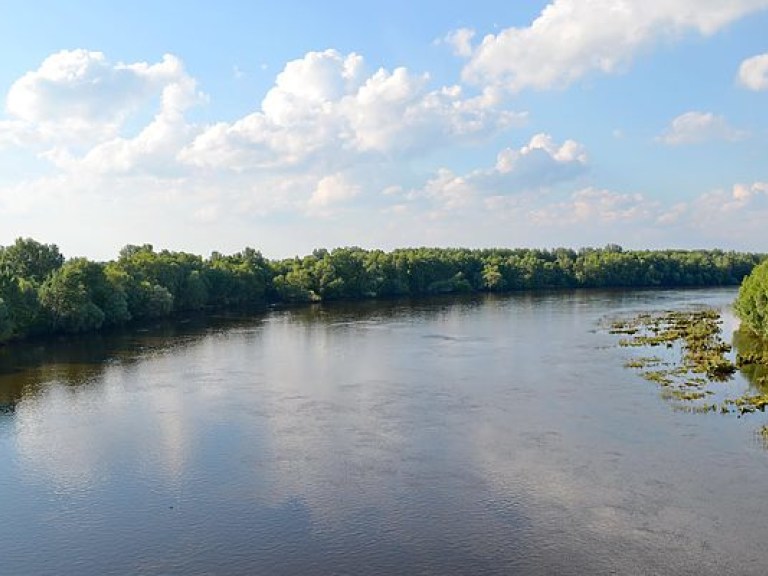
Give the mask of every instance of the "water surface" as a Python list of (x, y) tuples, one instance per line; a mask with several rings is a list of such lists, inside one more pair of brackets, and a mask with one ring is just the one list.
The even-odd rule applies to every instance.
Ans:
[(270, 312), (256, 317), (185, 324), (127, 335), (11, 347), (0, 352), (0, 405), (16, 405), (0, 412), (0, 573), (17, 576), (76, 575), (429, 574), (765, 574), (768, 558), (767, 452), (755, 434), (763, 415), (745, 419), (681, 413), (660, 399), (658, 388), (622, 366), (628, 355), (602, 327), (605, 317), (703, 303), (727, 308), (736, 290), (574, 292), (323, 306)]

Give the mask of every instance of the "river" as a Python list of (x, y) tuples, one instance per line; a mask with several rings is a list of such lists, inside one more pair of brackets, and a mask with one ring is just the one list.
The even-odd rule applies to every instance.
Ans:
[(13, 346), (0, 351), (0, 574), (11, 576), (197, 575), (592, 574), (765, 574), (768, 569), (768, 452), (754, 431), (765, 422), (761, 413), (743, 418), (679, 412), (661, 398), (658, 388), (624, 366), (628, 353), (604, 327), (605, 318), (647, 310), (679, 308), (701, 303), (724, 308), (727, 333), (735, 324), (727, 309), (736, 289), (682, 291), (586, 291), (327, 305), (267, 312), (248, 318), (212, 318), (125, 334)]

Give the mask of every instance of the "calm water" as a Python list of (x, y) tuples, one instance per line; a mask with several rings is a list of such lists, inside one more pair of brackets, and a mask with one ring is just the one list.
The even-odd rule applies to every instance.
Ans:
[(755, 435), (764, 415), (745, 418), (680, 413), (660, 398), (658, 388), (622, 367), (629, 351), (615, 346), (617, 339), (599, 328), (605, 316), (701, 303), (728, 306), (735, 290), (658, 292), (582, 292), (398, 303), (346, 305), (271, 312), (259, 317), (136, 334), (8, 349), (0, 353), (0, 404), (17, 403), (15, 411), (0, 411), (0, 574), (11, 576), (77, 575), (486, 574), (766, 574), (768, 570), (768, 453)]

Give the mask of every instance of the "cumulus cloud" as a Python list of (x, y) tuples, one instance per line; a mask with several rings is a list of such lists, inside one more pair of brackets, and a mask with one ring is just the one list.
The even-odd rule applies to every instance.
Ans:
[[(526, 115), (505, 110), (493, 89), (467, 96), (460, 86), (431, 87), (428, 74), (415, 74), (404, 68), (369, 70), (362, 56), (334, 51), (312, 52), (285, 65), (256, 111), (232, 122), (201, 126), (190, 123), (186, 111), (207, 101), (179, 58), (167, 54), (160, 62), (114, 63), (101, 52), (73, 50), (51, 54), (39, 67), (18, 79), (8, 91), (6, 119), (0, 118), (0, 147), (16, 146), (49, 163), (66, 180), (69, 195), (83, 197), (83, 190), (102, 190), (104, 195), (115, 195), (141, 182), (142, 196), (187, 188), (205, 196), (189, 205), (202, 221), (224, 213), (223, 206), (253, 214), (290, 210), (310, 215), (327, 215), (356, 196), (369, 193), (374, 197), (401, 169), (400, 162), (447, 145), (470, 144), (525, 122)], [(23, 205), (18, 194), (6, 194), (6, 198)]]
[(461, 28), (450, 33), (443, 38), (441, 41), (451, 46), (455, 55), (465, 57), (470, 57), (472, 54), (472, 47), (471, 42), (476, 33), (474, 30), (467, 28)]
[(689, 111), (673, 119), (669, 128), (658, 139), (665, 144), (672, 145), (691, 144), (717, 140), (735, 141), (745, 137), (746, 133), (731, 127), (724, 117), (713, 114), (696, 111)]
[[(553, 169), (565, 167), (574, 168), (578, 170), (587, 163), (587, 155), (583, 145), (573, 140), (567, 140), (561, 145), (556, 144), (550, 135), (544, 133), (540, 133), (533, 136), (527, 145), (518, 150), (507, 148), (500, 152), (497, 158), (496, 170), (501, 174), (516, 173), (534, 173), (543, 176)], [(562, 173), (554, 176), (558, 179), (562, 177)]]
[(474, 84), (502, 86), (513, 93), (528, 88), (542, 90), (563, 87), (592, 72), (612, 73), (622, 70), (640, 53), (660, 41), (674, 40), (688, 33), (711, 35), (733, 22), (751, 13), (768, 8), (768, 0), (679, 0), (672, 2), (663, 0), (553, 0), (530, 26), (523, 28), (508, 28), (498, 33), (486, 35), (476, 47), (467, 46), (472, 36), (466, 31), (456, 31), (451, 37), (458, 52), (470, 56), (463, 72), (463, 79)]
[(567, 201), (552, 204), (532, 210), (529, 214), (535, 223), (552, 224), (599, 223), (616, 223), (625, 222), (637, 224), (651, 218), (656, 208), (655, 204), (645, 199), (643, 195), (619, 193), (608, 190), (590, 187), (573, 192)]
[(699, 200), (699, 205), (702, 206), (708, 205), (713, 207), (715, 212), (730, 212), (743, 209), (748, 207), (752, 204), (768, 198), (768, 182), (761, 182), (757, 181), (750, 184), (738, 183), (734, 185), (729, 191), (716, 191), (703, 195)]
[(0, 120), (0, 150), (6, 147), (14, 146), (19, 147), (24, 147), (34, 145), (38, 138), (31, 126), (26, 122), (18, 120)]
[(329, 176), (323, 177), (318, 183), (316, 188), (308, 202), (310, 210), (326, 211), (332, 206), (340, 204), (348, 201), (359, 195), (361, 188), (342, 174), (338, 173)]
[(374, 194), (392, 184), (383, 173), (392, 178), (401, 173), (400, 162), (447, 145), (460, 146), (524, 123), (525, 115), (504, 110), (492, 90), (468, 97), (458, 85), (431, 89), (429, 75), (412, 73), (405, 68), (369, 70), (359, 54), (342, 54), (333, 49), (321, 52), (312, 52), (286, 65), (262, 101), (260, 109), (232, 123), (219, 123), (203, 129), (177, 156), (178, 161), (227, 181), (278, 180), (281, 186), (262, 185), (270, 192), (260, 192), (258, 196), (270, 195), (267, 203), (301, 210), (310, 215), (328, 215), (357, 195)]
[(462, 176), (455, 174), (448, 168), (442, 168), (429, 180), (423, 188), (410, 193), (411, 198), (426, 198), (446, 210), (465, 207), (475, 199), (482, 198), (486, 200), (526, 192), (538, 191), (562, 182), (572, 180), (586, 172), (588, 159), (584, 146), (571, 139), (559, 144), (548, 134), (540, 133), (532, 136), (528, 143), (519, 148), (508, 147), (499, 151), (494, 167), (474, 170)]
[[(90, 243), (107, 242), (119, 232), (121, 240), (136, 242), (135, 231), (154, 230), (151, 242), (170, 242), (192, 238), (202, 226), (224, 235), (240, 229), (242, 238), (252, 234), (255, 219), (276, 212), (297, 215), (302, 225), (291, 233), (305, 236), (307, 245), (320, 242), (314, 233), (326, 225), (335, 239), (350, 231), (398, 239), (397, 231), (418, 229), (425, 222), (421, 241), (451, 243), (461, 222), (468, 221), (466, 243), (481, 235), (489, 242), (511, 242), (504, 230), (536, 230), (545, 224), (575, 231), (598, 222), (602, 231), (641, 228), (703, 230), (725, 216), (744, 225), (728, 227), (728, 234), (759, 230), (768, 216), (768, 183), (755, 182), (665, 207), (646, 196), (606, 190), (589, 180), (590, 160), (582, 143), (541, 133), (505, 148), (480, 168), (460, 170), (437, 161), (434, 152), (484, 141), (524, 122), (525, 115), (505, 110), (499, 89), (491, 87), (468, 94), (461, 86), (432, 86), (429, 76), (402, 68), (370, 70), (361, 56), (334, 51), (312, 52), (286, 65), (255, 111), (237, 120), (199, 127), (186, 118), (190, 108), (207, 100), (178, 58), (169, 55), (154, 63), (114, 63), (98, 52), (79, 50), (53, 54), (41, 66), (20, 78), (9, 91), (6, 117), (0, 119), (0, 146), (20, 147), (38, 167), (48, 162), (46, 175), (0, 185), (0, 212), (6, 232), (27, 235), (57, 229), (60, 221), (100, 221), (89, 233)], [(714, 138), (734, 138), (739, 134), (713, 113), (691, 112), (673, 121), (665, 137), (677, 143)], [(361, 216), (337, 231), (326, 217), (344, 211)], [(472, 44), (471, 33), (453, 39), (460, 51)], [(120, 213), (119, 224), (103, 215)]]
[(700, 238), (702, 242), (734, 246), (754, 244), (754, 239), (763, 237), (764, 224), (768, 216), (768, 182), (757, 181), (750, 183), (736, 183), (730, 188), (707, 191), (686, 202), (679, 202), (669, 206), (659, 206), (656, 222), (661, 229), (671, 231), (685, 231), (690, 238)]
[(701, 234), (720, 239), (720, 243), (726, 238), (728, 242), (753, 243), (755, 238), (764, 238), (765, 223), (768, 218), (768, 182), (757, 181), (749, 184), (738, 183), (726, 190), (714, 190), (701, 195), (689, 203), (684, 223), (688, 228)]
[(33, 132), (41, 143), (53, 141), (96, 141), (116, 136), (130, 116), (158, 96), (166, 113), (179, 113), (204, 97), (196, 92), (194, 82), (186, 73), (180, 60), (173, 55), (165, 55), (160, 62), (153, 64), (142, 62), (128, 64), (110, 62), (103, 53), (79, 49), (60, 51), (46, 58), (38, 69), (28, 72), (12, 85), (6, 98), (6, 110), (16, 121), (11, 127), (28, 142)]
[(764, 53), (747, 59), (742, 62), (739, 68), (738, 78), (741, 84), (751, 90), (757, 91), (768, 90), (768, 53)]
[(459, 174), (447, 168), (441, 168), (420, 187), (409, 192), (393, 186), (385, 191), (399, 217), (422, 218), (431, 231), (445, 235), (462, 221), (474, 223), (484, 238), (501, 237), (499, 230), (514, 230), (540, 234), (543, 226), (560, 239), (573, 234), (573, 242), (582, 243), (586, 241), (601, 243), (614, 241), (617, 234), (629, 241), (662, 246), (670, 242), (679, 243), (682, 234), (694, 245), (740, 246), (734, 243), (754, 244), (754, 238), (761, 235), (768, 212), (768, 182), (759, 181), (748, 184), (736, 184), (730, 189), (705, 192), (686, 201), (665, 202), (647, 191), (639, 192), (613, 190), (589, 184), (580, 177), (588, 171), (588, 157), (583, 145), (574, 141), (557, 142), (548, 134), (536, 134), (524, 146), (507, 148), (499, 152), (494, 166)]
[(683, 216), (687, 213), (688, 208), (688, 204), (684, 202), (678, 202), (667, 208), (662, 210), (662, 212), (657, 216), (656, 221), (658, 224), (667, 226), (669, 225), (673, 225), (680, 221)]
[(180, 149), (185, 146), (196, 132), (195, 128), (187, 123), (184, 112), (189, 106), (198, 101), (199, 95), (196, 91), (196, 82), (183, 73), (178, 79), (162, 88), (160, 109), (156, 113), (151, 121), (134, 136), (118, 136), (102, 140), (80, 157), (72, 156), (66, 149), (56, 148), (45, 155), (61, 168), (71, 171), (83, 171), (95, 174), (121, 173), (119, 174), (139, 173), (152, 174), (159, 176), (179, 175), (182, 171), (176, 162), (176, 157)]
[(624, 237), (633, 237), (645, 245), (650, 241), (665, 244), (670, 241), (679, 242), (682, 236), (693, 246), (700, 245), (737, 246), (754, 245), (754, 239), (762, 237), (765, 222), (768, 217), (768, 182), (757, 181), (749, 184), (735, 184), (729, 189), (704, 192), (685, 202), (666, 203), (639, 193), (627, 193), (593, 187), (587, 187), (568, 194), (564, 201), (551, 198), (530, 199), (517, 214), (524, 214), (527, 220), (536, 225), (562, 229), (573, 229), (586, 236), (592, 231), (605, 230), (617, 231)]
[(661, 199), (648, 190), (638, 191), (619, 190), (573, 182), (564, 182), (556, 187), (508, 195), (483, 193), (470, 173), (462, 176), (444, 169), (437, 173), (413, 196), (404, 195), (386, 211), (386, 224), (398, 231), (395, 236), (434, 244), (499, 245), (514, 246), (544, 239), (552, 245), (601, 245), (619, 240), (623, 244), (649, 248), (718, 246), (722, 248), (761, 250), (760, 243), (768, 216), (768, 182), (762, 181), (735, 185), (725, 190), (705, 191), (684, 201)]
[(440, 209), (449, 210), (461, 208), (469, 204), (477, 194), (478, 190), (473, 182), (474, 176), (470, 174), (469, 178), (456, 175), (450, 169), (440, 168), (432, 178), (427, 181), (423, 189), (411, 194), (415, 198), (422, 196), (437, 203)]
[(492, 133), (524, 121), (526, 116), (503, 110), (492, 91), (467, 98), (459, 85), (430, 90), (428, 74), (414, 74), (402, 67), (391, 71), (383, 69), (368, 74), (363, 58), (355, 53), (343, 55), (334, 49), (321, 52), (310, 52), (303, 58), (288, 63), (263, 101), (260, 110), (232, 123), (219, 123), (207, 129), (180, 153), (180, 159), (193, 165), (241, 170), (284, 167), (315, 162), (334, 162), (333, 169), (342, 169), (352, 156), (357, 162), (365, 155), (390, 157), (424, 151), (448, 140), (455, 143)]

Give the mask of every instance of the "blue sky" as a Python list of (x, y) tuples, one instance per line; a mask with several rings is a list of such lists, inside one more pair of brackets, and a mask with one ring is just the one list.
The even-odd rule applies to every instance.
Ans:
[(631, 248), (710, 247), (766, 251), (768, 236), (768, 0), (558, 0), (551, 2), (392, 2), (375, 5), (351, 1), (181, 3), (27, 2), (5, 0), (0, 25), (0, 245), (22, 235), (58, 244), (67, 255), (111, 259), (124, 244), (141, 243), (204, 254), (253, 246), (272, 258), (307, 253), (316, 247), (485, 246), (575, 247), (618, 243)]

